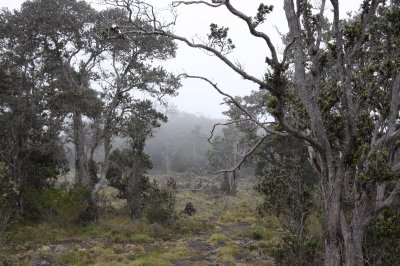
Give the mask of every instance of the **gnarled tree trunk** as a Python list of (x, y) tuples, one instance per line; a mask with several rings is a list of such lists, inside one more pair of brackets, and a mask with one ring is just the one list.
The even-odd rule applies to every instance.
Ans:
[(84, 125), (82, 119), (81, 113), (78, 111), (74, 111), (73, 116), (73, 133), (74, 137), (75, 157), (75, 185), (82, 186), (86, 187), (90, 185), (90, 178), (88, 168), (88, 160), (85, 151), (85, 140)]

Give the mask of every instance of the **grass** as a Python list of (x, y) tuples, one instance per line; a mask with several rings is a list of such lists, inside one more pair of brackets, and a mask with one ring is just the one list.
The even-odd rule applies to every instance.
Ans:
[(62, 264), (71, 265), (83, 266), (85, 265), (94, 264), (95, 262), (93, 257), (87, 252), (79, 251), (81, 252), (72, 252), (59, 255), (56, 259), (56, 261)]
[(218, 243), (227, 241), (230, 238), (223, 233), (214, 233), (209, 239), (210, 242), (213, 243)]
[(225, 246), (221, 247), (217, 250), (218, 262), (225, 264), (223, 265), (228, 265), (235, 262), (235, 257), (238, 256), (240, 252), (240, 248), (236, 243), (230, 242)]
[[(177, 208), (178, 218), (175, 223), (169, 226), (153, 225), (144, 220), (132, 221), (127, 214), (124, 201), (117, 199), (117, 191), (113, 189), (108, 189), (102, 192), (102, 198), (105, 206), (111, 206), (97, 221), (84, 227), (75, 225), (61, 227), (51, 222), (26, 225), (15, 225), (10, 229), (6, 243), (9, 247), (4, 254), (0, 254), (0, 262), (5, 261), (11, 265), (28, 265), (32, 259), (42, 256), (51, 256), (56, 263), (68, 265), (173, 265), (176, 261), (193, 256), (198, 256), (200, 251), (187, 246), (187, 242), (202, 235), (204, 242), (209, 243), (215, 250), (215, 260), (222, 265), (245, 265), (238, 262), (238, 257), (251, 261), (250, 265), (254, 265), (254, 256), (253, 251), (267, 254), (275, 246), (280, 243), (280, 233), (275, 230), (281, 226), (276, 218), (267, 216), (263, 218), (256, 215), (256, 206), (262, 200), (252, 189), (252, 184), (245, 182), (240, 182), (238, 186), (238, 192), (236, 196), (226, 196), (204, 191), (195, 193), (190, 191), (180, 191), (177, 195)], [(238, 232), (222, 232), (222, 227), (245, 223), (246, 227), (242, 232), (239, 227)], [(195, 215), (191, 216), (180, 213), (188, 202), (192, 203), (196, 209)], [(243, 248), (237, 242), (238, 237), (256, 241), (251, 248)], [(54, 252), (54, 245), (66, 246), (68, 250), (60, 254)], [(209, 265), (203, 262), (194, 262), (190, 265)], [(263, 262), (257, 261), (257, 265), (270, 265)], [(318, 226), (316, 217), (313, 226)]]

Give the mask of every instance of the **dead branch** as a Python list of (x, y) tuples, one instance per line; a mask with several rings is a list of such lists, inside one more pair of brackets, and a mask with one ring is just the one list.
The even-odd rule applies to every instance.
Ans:
[(217, 175), (215, 176), (209, 180), (206, 184), (201, 187), (197, 189), (191, 189), (189, 190), (195, 191), (199, 191), (203, 189), (210, 184), (217, 178), (224, 174), (229, 173), (231, 173), (237, 171), (244, 163), (257, 149), (264, 141), (268, 136), (269, 135), (264, 135), (266, 136), (261, 137), (257, 143), (247, 152), (246, 152), (242, 158), (236, 165), (229, 169), (214, 171), (207, 171), (206, 174), (213, 174)]
[(225, 126), (238, 123), (242, 122), (249, 121), (249, 119), (240, 119), (238, 120), (234, 120), (224, 123), (216, 123), (214, 124), (210, 134), (210, 137), (207, 139), (210, 144), (212, 144), (211, 139), (213, 138), (215, 130), (217, 126)]

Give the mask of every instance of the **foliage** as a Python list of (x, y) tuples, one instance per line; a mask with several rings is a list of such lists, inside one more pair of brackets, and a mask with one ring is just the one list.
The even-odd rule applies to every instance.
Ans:
[(289, 226), (292, 220), (301, 221), (298, 219), (304, 219), (308, 213), (312, 210), (313, 206), (312, 197), (312, 189), (315, 184), (308, 185), (308, 177), (299, 166), (294, 164), (289, 158), (285, 157), (278, 160), (272, 167), (265, 169), (264, 174), (254, 188), (264, 196), (264, 203), (259, 208), (260, 211), (266, 211), (280, 217)]
[[(156, 113), (150, 100), (137, 100), (131, 92), (135, 90), (147, 93), (150, 99), (156, 99), (162, 102), (162, 98), (167, 95), (175, 95), (180, 84), (177, 78), (163, 68), (153, 66), (153, 60), (165, 60), (175, 55), (176, 46), (172, 40), (157, 36), (119, 36), (119, 29), (126, 26), (128, 13), (116, 8), (98, 11), (83, 1), (37, 0), (23, 3), (20, 11), (9, 12), (5, 10), (0, 13), (1, 27), (1, 65), (0, 122), (6, 126), (1, 128), (0, 135), (4, 142), (0, 143), (0, 151), (6, 161), (10, 174), (19, 186), (31, 186), (30, 181), (39, 187), (56, 176), (62, 166), (63, 150), (58, 137), (62, 135), (63, 139), (72, 140), (74, 147), (75, 182), (80, 185), (92, 187), (96, 184), (92, 159), (94, 152), (102, 142), (109, 152), (111, 139), (118, 134), (126, 136), (131, 127), (139, 117), (143, 129), (157, 127), (157, 123), (143, 119), (148, 112), (150, 116)], [(111, 59), (114, 67), (107, 70), (102, 65)], [(31, 167), (29, 160), (36, 159), (41, 161)], [(95, 83), (102, 93), (94, 89)], [(158, 114), (161, 121), (166, 119)], [(57, 159), (58, 165), (52, 164)], [(107, 162), (103, 168), (107, 170)]]
[(26, 219), (37, 221), (46, 221), (53, 222), (60, 226), (68, 226), (76, 224), (81, 225), (86, 225), (97, 219), (96, 205), (92, 201), (89, 189), (83, 188), (76, 188), (69, 191), (65, 191), (51, 188), (39, 189), (41, 190), (35, 189), (28, 190), (23, 194), (26, 204), (25, 206), (26, 210)]
[(130, 149), (126, 148), (122, 150), (117, 149), (113, 150), (110, 156), (110, 165), (107, 172), (106, 177), (112, 187), (119, 189), (121, 198), (125, 198), (127, 197), (126, 193), (128, 184), (128, 179), (132, 174), (131, 172), (135, 164), (139, 164), (140, 162), (144, 172), (151, 167), (151, 163), (146, 155), (139, 156), (134, 152)]
[[(304, 239), (301, 240), (296, 236), (287, 233), (283, 235), (283, 242), (273, 249), (272, 254), (273, 258), (275, 259), (276, 265), (294, 265), (296, 266), (321, 265), (322, 261), (320, 258), (322, 254), (319, 254), (321, 249), (320, 242), (313, 238), (308, 236)], [(298, 256), (301, 255), (301, 257)]]
[(150, 189), (150, 183), (148, 177), (145, 175), (147, 170), (152, 166), (146, 154), (136, 152), (131, 149), (125, 149), (121, 151), (117, 149), (111, 154), (110, 161), (110, 166), (107, 172), (106, 178), (109, 180), (111, 186), (117, 188), (120, 192), (120, 197), (126, 199), (127, 199), (132, 218), (140, 218), (142, 215), (142, 211), (145, 198), (145, 193)]
[(229, 28), (225, 27), (219, 27), (217, 24), (214, 23), (210, 24), (210, 34), (208, 35), (209, 45), (221, 51), (221, 53), (225, 53), (226, 54), (231, 52), (235, 47), (231, 38), (228, 38), (228, 34)]
[(139, 154), (129, 149), (125, 149), (121, 151), (117, 149), (112, 152), (111, 159), (111, 164), (107, 173), (107, 178), (110, 182), (110, 185), (116, 188), (120, 191), (120, 197), (128, 200), (128, 206), (130, 210), (132, 218), (140, 218), (144, 216), (151, 222), (166, 223), (170, 223), (174, 217), (175, 213), (175, 203), (176, 185), (175, 181), (170, 180), (166, 187), (160, 187), (155, 181), (150, 182), (146, 174), (147, 169), (151, 168), (151, 163), (146, 154)]
[(398, 211), (388, 209), (383, 212), (382, 216), (377, 218), (369, 228), (366, 235), (366, 239), (364, 247), (365, 251), (365, 261), (366, 265), (394, 265), (400, 261), (400, 215)]
[(288, 138), (271, 138), (262, 147), (258, 153), (258, 157), (259, 163), (257, 164), (256, 173), (258, 181), (254, 188), (263, 196), (264, 202), (258, 206), (258, 211), (262, 214), (266, 213), (276, 216), (284, 227), (286, 231), (281, 245), (275, 250), (274, 257), (279, 265), (286, 265), (296, 257), (301, 258), (297, 260), (300, 265), (319, 265), (313, 260), (318, 260), (317, 256), (320, 246), (317, 240), (313, 238), (308, 230), (308, 218), (311, 212), (317, 208), (313, 198), (317, 184), (316, 178), (307, 162), (302, 161), (306, 153), (305, 146), (294, 139)]
[(146, 192), (145, 198), (143, 201), (144, 205), (143, 209), (143, 213), (150, 223), (171, 224), (175, 222), (176, 215), (175, 210), (177, 188), (176, 185), (176, 180), (170, 179), (165, 187), (161, 187), (155, 180), (150, 184), (149, 188)]
[[(52, 88), (50, 88), (45, 73), (45, 65), (39, 60), (33, 60), (37, 56), (30, 40), (25, 42), (26, 35), (21, 28), (26, 21), (21, 21), (17, 19), (26, 19), (2, 10), (0, 14), (1, 25), (0, 30), (2, 35), (0, 62), (0, 124), (0, 155), (8, 170), (8, 175), (14, 184), (14, 188), (19, 192), (29, 187), (40, 188), (48, 186), (53, 182), (58, 174), (67, 170), (64, 150), (58, 138), (62, 125), (62, 118), (54, 112), (54, 106), (49, 104)], [(19, 202), (20, 211), (23, 210), (23, 202)], [(18, 25), (15, 29), (13, 25)]]
[(257, 26), (265, 21), (266, 17), (266, 15), (271, 13), (273, 10), (274, 6), (272, 5), (266, 5), (262, 3), (261, 3), (258, 8), (258, 10), (257, 14), (255, 18), (253, 18), (253, 23), (256, 27)]

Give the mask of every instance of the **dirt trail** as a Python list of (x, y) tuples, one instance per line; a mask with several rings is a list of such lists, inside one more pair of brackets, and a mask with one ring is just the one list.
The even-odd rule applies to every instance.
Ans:
[[(231, 244), (237, 245), (241, 251), (249, 247), (255, 241), (249, 238), (240, 236), (242, 233), (251, 228), (252, 224), (240, 222), (234, 224), (218, 226), (211, 230), (202, 232), (194, 238), (187, 241), (187, 246), (194, 250), (193, 255), (180, 259), (174, 262), (174, 265), (178, 266), (201, 265), (225, 265), (224, 263), (220, 264), (219, 259), (221, 248)], [(228, 239), (215, 242), (210, 242), (210, 237), (215, 234), (224, 234)], [(240, 252), (234, 257), (236, 262), (247, 264), (241, 254), (243, 252)], [(210, 218), (210, 222), (218, 221), (219, 216), (214, 215)]]

